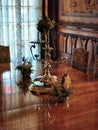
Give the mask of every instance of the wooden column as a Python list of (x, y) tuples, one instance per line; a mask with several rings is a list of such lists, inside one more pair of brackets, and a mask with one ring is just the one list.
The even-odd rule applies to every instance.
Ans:
[(43, 0), (43, 18), (46, 17), (48, 17), (48, 0)]
[(48, 0), (45, 0), (45, 16), (48, 17)]

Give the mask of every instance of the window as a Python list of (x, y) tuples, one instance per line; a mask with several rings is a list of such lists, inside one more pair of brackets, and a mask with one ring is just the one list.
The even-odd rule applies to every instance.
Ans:
[(27, 57), (31, 57), (30, 48), (31, 44), (30, 41), (37, 40), (37, 30), (36, 25), (38, 21), (38, 20), (42, 18), (42, 0), (1, 0), (0, 3), (0, 44), (3, 45), (7, 45), (10, 47), (11, 59), (12, 61), (17, 60), (19, 61), (17, 62), (21, 62), (23, 56)]

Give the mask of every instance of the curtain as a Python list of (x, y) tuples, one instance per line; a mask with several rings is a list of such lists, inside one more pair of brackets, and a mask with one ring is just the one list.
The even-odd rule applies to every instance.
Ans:
[[(22, 61), (22, 57), (29, 58), (31, 57), (30, 47), (31, 45), (30, 41), (34, 41), (37, 40), (37, 30), (36, 26), (38, 21), (42, 18), (42, 0), (0, 0), (0, 45), (2, 45), (9, 46), (10, 48), (11, 61), (16, 61), (20, 62)], [(37, 51), (36, 49), (35, 51)]]

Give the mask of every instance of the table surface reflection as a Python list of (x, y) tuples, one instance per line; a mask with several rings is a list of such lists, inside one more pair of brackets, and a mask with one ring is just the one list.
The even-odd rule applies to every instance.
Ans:
[(31, 79), (22, 79), (21, 75), (19, 71), (15, 69), (16, 67), (16, 63), (12, 63), (0, 64), (0, 93), (1, 101), (0, 99), (1, 106), (0, 110), (7, 110), (14, 109), (22, 107), (26, 107), (26, 106), (38, 104), (42, 105), (44, 102), (44, 104), (53, 103), (57, 101), (57, 100), (55, 97), (53, 101), (53, 97), (48, 95), (49, 94), (39, 95), (35, 94), (29, 91), (28, 90), (28, 86), (30, 86), (33, 82), (34, 78), (39, 75), (42, 75), (41, 64), (39, 63), (38, 65), (38, 61), (34, 61), (33, 64), (33, 69), (37, 71), (34, 71), (31, 75)]
[[(11, 63), (9, 64), (0, 64), (0, 130), (53, 130), (97, 130), (98, 128), (98, 122), (97, 118), (98, 112), (98, 79), (92, 79), (92, 82), (90, 78), (86, 80), (85, 74), (78, 71), (74, 69), (70, 68), (69, 73), (72, 74), (72, 80), (74, 84), (74, 94), (70, 97), (66, 99), (65, 99), (64, 103), (62, 103), (58, 104), (57, 102), (49, 103), (48, 100), (52, 97), (48, 97), (48, 95), (38, 95), (40, 96), (35, 95), (28, 91), (25, 95), (17, 86), (17, 81), (21, 81), (21, 76), (19, 72), (15, 70), (15, 68), (17, 64), (15, 63)], [(40, 68), (40, 64), (37, 63), (39, 62), (33, 61), (33, 69), (36, 70), (31, 76), (31, 82), (33, 78), (39, 75), (42, 75), (42, 70), (38, 68)], [(65, 69), (65, 65), (64, 62), (62, 66), (62, 64), (57, 65), (54, 69), (55, 74), (59, 76), (62, 75)], [(29, 83), (25, 79), (24, 83)], [(59, 66), (58, 68), (56, 67)]]
[[(17, 65), (18, 64), (13, 62), (9, 63), (0, 64), (0, 95), (1, 101), (0, 99), (0, 104), (2, 104), (0, 109), (2, 110), (18, 108), (18, 107), (27, 106), (32, 104), (36, 102), (37, 103), (42, 102), (42, 99), (36, 96), (31, 94), (28, 90), (27, 94), (26, 91), (21, 89), (23, 87), (29, 86), (31, 84), (35, 77), (42, 74), (41, 66), (39, 62), (39, 65), (38, 62), (34, 61), (33, 62), (33, 70), (37, 70), (35, 71), (31, 74), (31, 79), (27, 79), (23, 80), (22, 79), (21, 75), (19, 71), (15, 69)], [(39, 68), (41, 69), (38, 69)]]

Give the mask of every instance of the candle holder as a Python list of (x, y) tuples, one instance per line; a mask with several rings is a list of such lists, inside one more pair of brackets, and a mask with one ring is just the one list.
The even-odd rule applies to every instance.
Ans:
[[(41, 83), (42, 81), (46, 82), (44, 81), (48, 82), (48, 79), (50, 82), (51, 78), (51, 74), (50, 71), (52, 67), (51, 66), (50, 62), (51, 58), (51, 51), (53, 48), (49, 46), (49, 32), (44, 35), (46, 35), (45, 38), (46, 43), (45, 41), (44, 43), (44, 47), (42, 47), (42, 49), (44, 53), (43, 65), (44, 75), (42, 76), (39, 77), (41, 78), (37, 77), (36, 77), (34, 81), (38, 80), (37, 81), (39, 80)], [(42, 44), (41, 43), (41, 45), (42, 45)]]

